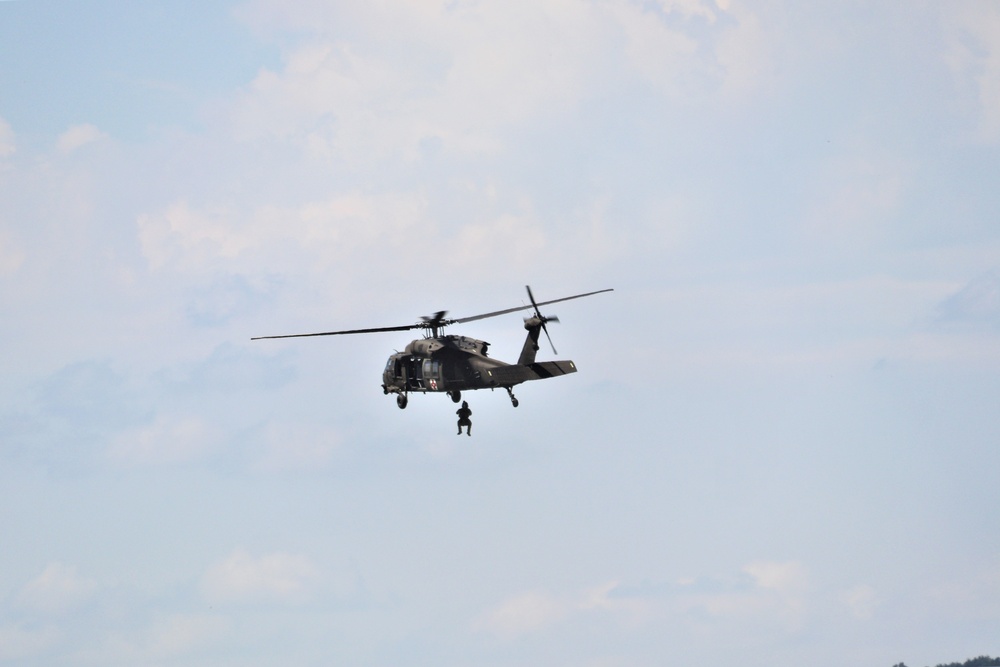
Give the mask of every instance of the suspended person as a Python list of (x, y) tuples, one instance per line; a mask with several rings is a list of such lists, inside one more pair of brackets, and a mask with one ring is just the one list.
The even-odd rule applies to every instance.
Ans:
[(471, 436), (471, 428), (472, 424), (470, 419), (472, 412), (468, 405), (467, 401), (463, 401), (461, 408), (457, 410), (456, 414), (458, 415), (458, 430), (457, 434), (461, 435), (463, 426), (467, 427), (467, 435)]

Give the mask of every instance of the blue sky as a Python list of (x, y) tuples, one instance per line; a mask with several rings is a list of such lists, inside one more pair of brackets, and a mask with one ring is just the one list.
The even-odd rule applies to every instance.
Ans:
[[(994, 482), (1000, 459), (1000, 4), (983, 2), (803, 3), (681, 0), (509, 2), (38, 2), (0, 2), (0, 346), (0, 663), (24, 665), (578, 665), (917, 666), (1000, 653), (1000, 487)], [(250, 342), (250, 336), (408, 323), (443, 308), (458, 317), (522, 304), (527, 283), (541, 300), (613, 286), (616, 292), (552, 306), (554, 343), (580, 373), (519, 388), (516, 411), (503, 393), (470, 393), (475, 436), (454, 436), (454, 405), (443, 396), (415, 396), (403, 412), (378, 387), (385, 359), (408, 335)], [(452, 330), (489, 341), (494, 357), (516, 360), (524, 335), (516, 313)]]

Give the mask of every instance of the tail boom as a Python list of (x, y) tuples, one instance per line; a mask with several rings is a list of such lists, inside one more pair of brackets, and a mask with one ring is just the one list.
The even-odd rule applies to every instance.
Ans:
[(538, 362), (505, 366), (490, 370), (490, 379), (499, 387), (508, 387), (528, 381), (545, 379), (577, 372), (574, 362), (570, 360)]

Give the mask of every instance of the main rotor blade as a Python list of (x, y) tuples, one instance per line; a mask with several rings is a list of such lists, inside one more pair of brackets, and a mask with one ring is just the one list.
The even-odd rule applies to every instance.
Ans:
[(546, 301), (531, 304), (492, 312), (473, 316), (445, 321), (449, 324), (458, 323), (465, 323), (528, 309), (537, 308), (541, 306), (585, 297), (606, 292), (614, 291), (613, 288), (609, 288), (592, 292)]
[(392, 327), (373, 328), (326, 332), (299, 334), (263, 336), (250, 338), (252, 340), (304, 337), (339, 335), (371, 333), (401, 331), (424, 328), (426, 324), (415, 324)]
[[(337, 331), (299, 334), (264, 336), (250, 338), (253, 340), (341, 335), (404, 331), (416, 329), (427, 329), (435, 322), (440, 328), (453, 324), (466, 323), (510, 313), (533, 308), (537, 311), (539, 306), (547, 305), (607, 292), (615, 291), (611, 288), (535, 303), (529, 287), (529, 296), (532, 300), (532, 304), (456, 319), (442, 319), (446, 311), (441, 311), (431, 318), (425, 320), (421, 323), (391, 327), (371, 328)], [(553, 316), (549, 321), (557, 321)]]

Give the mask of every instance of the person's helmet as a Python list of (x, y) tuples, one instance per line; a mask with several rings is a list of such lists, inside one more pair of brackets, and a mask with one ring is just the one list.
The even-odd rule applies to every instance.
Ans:
[(468, 405), (467, 401), (463, 401), (462, 406), (463, 408), (467, 408), (468, 406)]

